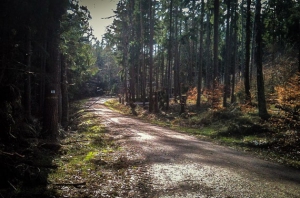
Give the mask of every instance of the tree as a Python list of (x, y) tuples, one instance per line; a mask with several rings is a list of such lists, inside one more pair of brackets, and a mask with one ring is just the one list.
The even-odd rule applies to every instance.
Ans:
[(152, 1), (153, 0), (149, 0), (149, 8), (150, 32), (149, 46), (150, 48), (149, 52), (150, 54), (149, 74), (149, 112), (152, 112), (153, 110), (154, 105), (153, 102), (153, 82), (153, 45), (154, 27), (154, 12), (155, 14), (154, 7)]
[(197, 101), (196, 103), (197, 107), (200, 107), (201, 103), (201, 97), (202, 79), (202, 74), (204, 58), (203, 53), (203, 40), (204, 28), (203, 24), (204, 14), (204, 9), (205, 3), (204, 5), (204, 0), (201, 0), (201, 7), (200, 24), (200, 43), (199, 56), (200, 60), (199, 63), (198, 78)]
[(263, 66), (262, 68), (262, 30), (261, 13), (260, 15), (261, 9), (261, 0), (256, 0), (255, 20), (256, 28), (256, 42), (255, 59), (257, 70), (257, 88), (258, 104), (259, 116), (263, 119), (268, 119), (270, 116), (267, 111), (266, 104), (264, 89)]
[(61, 124), (64, 129), (66, 129), (68, 125), (69, 119), (69, 105), (68, 86), (68, 76), (67, 78), (68, 63), (66, 59), (66, 55), (61, 54), (61, 86), (62, 104), (62, 113)]
[(244, 74), (244, 78), (245, 96), (245, 102), (247, 103), (251, 103), (251, 99), (250, 84), (250, 52), (251, 34), (251, 0), (247, 0), (247, 7), (246, 12), (247, 16), (246, 21), (246, 33), (245, 50), (246, 50), (245, 55), (245, 61)]
[(45, 99), (43, 123), (43, 129), (51, 139), (55, 140), (58, 136), (58, 116), (59, 88), (60, 90), (59, 84), (59, 80), (58, 76), (60, 67), (59, 60), (59, 38), (60, 20), (62, 16), (66, 10), (66, 1), (56, 0), (51, 0), (49, 3), (49, 8), (48, 17), (49, 21), (48, 24), (50, 24), (48, 29), (49, 53), (50, 54), (48, 62), (46, 66), (47, 77), (46, 80)]
[(167, 75), (167, 79), (166, 100), (166, 110), (170, 109), (169, 108), (169, 98), (171, 90), (170, 88), (171, 84), (171, 74), (172, 56), (172, 34), (173, 30), (172, 26), (173, 20), (172, 21), (173, 11), (173, 0), (170, 0), (169, 3), (169, 37), (168, 54), (168, 60)]
[[(213, 47), (214, 51), (214, 60), (213, 77), (213, 97), (215, 100), (216, 94), (216, 90), (218, 83), (219, 79), (218, 72), (219, 61), (218, 63), (219, 49), (218, 47), (219, 43), (219, 0), (214, 0), (214, 43)], [(214, 100), (213, 102), (215, 102)]]
[(234, 39), (233, 46), (233, 51), (232, 68), (231, 72), (232, 76), (231, 93), (231, 103), (233, 103), (237, 100), (235, 98), (235, 94), (236, 76), (236, 71), (237, 53), (238, 49), (237, 51), (238, 45), (237, 47), (238, 35), (237, 37), (238, 32), (238, 28), (237, 24), (238, 18), (238, 13), (237, 9), (238, 5), (238, 0), (235, 0), (233, 11), (232, 11), (234, 15), (233, 20), (232, 31), (233, 29), (233, 41)]
[(31, 117), (31, 79), (31, 69), (32, 59), (32, 55), (31, 32), (32, 31), (31, 28), (33, 27), (27, 27), (27, 61), (26, 76), (24, 92), (25, 92), (24, 97), (24, 105), (25, 109), (26, 117), (30, 119)]
[(226, 49), (225, 66), (224, 71), (225, 69), (224, 76), (224, 81), (223, 100), (223, 107), (226, 107), (227, 105), (227, 99), (229, 95), (228, 91), (230, 86), (229, 72), (231, 64), (231, 43), (230, 39), (231, 39), (230, 25), (229, 21), (231, 16), (230, 17), (231, 12), (230, 8), (231, 4), (231, 0), (227, 0), (226, 5), (227, 3), (227, 7), (226, 26)]

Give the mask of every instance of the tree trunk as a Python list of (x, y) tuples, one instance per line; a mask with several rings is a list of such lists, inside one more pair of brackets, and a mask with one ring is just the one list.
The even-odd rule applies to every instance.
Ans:
[(169, 38), (168, 55), (168, 60), (167, 77), (167, 83), (166, 87), (167, 91), (166, 96), (166, 110), (169, 110), (169, 99), (171, 87), (171, 73), (172, 55), (172, 19), (173, 11), (172, 13), (173, 7), (173, 0), (170, 0), (169, 13), (170, 11), (169, 28)]
[(59, 98), (58, 91), (58, 77), (59, 61), (58, 63), (59, 57), (59, 36), (55, 30), (57, 30), (59, 26), (57, 27), (57, 23), (55, 27), (55, 28), (52, 29), (50, 34), (49, 35), (49, 41), (50, 39), (49, 46), (49, 54), (50, 54), (48, 62), (46, 65), (46, 69), (47, 75), (46, 79), (45, 94), (44, 118), (43, 125), (44, 131), (46, 132), (46, 136), (50, 137), (50, 138), (55, 140), (58, 136), (58, 96)]
[(30, 27), (28, 27), (27, 38), (27, 64), (25, 82), (24, 99), (24, 105), (26, 117), (29, 119), (31, 118), (31, 59), (32, 55), (31, 38), (31, 31)]
[(206, 45), (206, 79), (205, 78), (206, 83), (205, 84), (207, 89), (211, 89), (212, 87), (213, 78), (212, 76), (213, 72), (211, 72), (212, 66), (212, 53), (210, 49), (211, 49), (211, 26), (210, 22), (211, 18), (211, 9), (209, 8), (210, 0), (207, 1), (208, 9), (207, 18), (207, 22), (206, 27), (207, 25)]
[(146, 98), (146, 85), (145, 87), (146, 81), (146, 70), (145, 66), (144, 51), (144, 34), (143, 17), (143, 13), (142, 2), (140, 2), (140, 21), (141, 37), (140, 44), (141, 52), (140, 50), (141, 70), (141, 97), (143, 102), (143, 106), (145, 106)]
[(225, 60), (226, 60), (225, 66), (224, 77), (224, 82), (223, 99), (223, 107), (227, 107), (227, 99), (229, 95), (230, 80), (229, 73), (231, 62), (231, 44), (230, 37), (231, 39), (230, 33), (231, 35), (230, 26), (230, 22), (229, 24), (230, 18), (230, 12), (231, 14), (230, 7), (230, 0), (227, 0), (226, 5), (227, 3), (227, 10), (226, 25), (227, 23), (226, 32), (226, 56)]
[[(39, 106), (39, 112), (41, 117), (42, 117), (44, 112), (45, 94), (46, 70), (47, 59), (45, 53), (43, 53), (41, 59), (41, 68), (40, 85), (40, 89)], [(47, 40), (48, 40), (47, 36), (48, 34), (46, 30), (45, 32), (44, 37), (43, 43), (44, 41), (43, 47), (46, 51), (48, 47), (47, 44)]]
[[(216, 94), (216, 90), (218, 83), (219, 79), (218, 72), (218, 59), (219, 51), (218, 47), (219, 35), (219, 0), (214, 0), (214, 43), (213, 47), (214, 51), (214, 61), (213, 78), (213, 96), (214, 100), (216, 100), (218, 96)], [(217, 101), (213, 101), (213, 103), (215, 102)], [(213, 105), (214, 107), (214, 104)]]
[(49, 3), (49, 29), (48, 28), (49, 34), (48, 41), (49, 45), (48, 47), (49, 57), (48, 62), (46, 65), (46, 74), (45, 99), (44, 113), (43, 122), (43, 129), (46, 134), (44, 134), (54, 140), (57, 140), (58, 134), (58, 114), (59, 84), (59, 42), (60, 38), (59, 37), (60, 19), (62, 15), (65, 11), (63, 5), (67, 1), (61, 2), (63, 1), (55, 1), (51, 0)]
[(58, 59), (58, 86), (57, 91), (58, 89), (58, 122), (61, 126), (62, 116), (62, 101), (61, 86), (61, 79), (62, 81), (61, 75), (62, 77), (61, 68), (61, 54), (59, 54)]
[(299, 35), (300, 29), (300, 19), (298, 19), (298, 71), (300, 74), (300, 33)]
[(149, 42), (150, 48), (150, 57), (149, 74), (149, 112), (152, 112), (153, 110), (153, 89), (152, 85), (153, 81), (153, 45), (154, 27), (154, 6), (152, 4), (152, 0), (149, 0), (149, 8), (150, 26), (150, 38)]
[(246, 52), (245, 59), (244, 80), (245, 92), (245, 103), (247, 104), (251, 103), (250, 83), (249, 69), (250, 65), (250, 51), (251, 33), (251, 10), (250, 8), (251, 4), (251, 0), (247, 0), (247, 10), (246, 29), (246, 37), (245, 48)]
[(235, 90), (236, 74), (237, 50), (237, 42), (238, 38), (237, 33), (238, 32), (237, 19), (238, 14), (237, 11), (238, 0), (235, 0), (235, 2), (233, 10), (234, 15), (233, 22), (233, 41), (234, 39), (233, 47), (234, 51), (233, 54), (232, 71), (232, 76), (231, 93), (231, 103), (233, 104), (235, 101)]
[(61, 84), (62, 110), (62, 116), (61, 123), (62, 127), (66, 130), (68, 125), (69, 119), (69, 107), (68, 90), (68, 81), (67, 76), (68, 64), (65, 55), (61, 55)]
[(179, 11), (177, 7), (176, 10), (175, 27), (175, 38), (176, 36), (175, 43), (174, 51), (175, 49), (174, 66), (174, 101), (177, 102), (177, 95), (179, 99), (181, 94), (180, 91), (180, 46), (178, 36), (178, 14), (182, 12), (182, 9), (181, 6)]
[(262, 36), (261, 29), (262, 31), (261, 13), (260, 15), (261, 9), (261, 0), (256, 0), (256, 10), (255, 14), (256, 34), (256, 41), (255, 60), (257, 68), (257, 77), (258, 105), (259, 116), (263, 119), (268, 119), (270, 116), (267, 111), (266, 104), (264, 89), (263, 69), (262, 66)]
[(200, 59), (199, 62), (198, 79), (197, 94), (197, 98), (196, 105), (199, 109), (201, 105), (201, 97), (202, 79), (202, 74), (204, 58), (203, 53), (203, 37), (204, 29), (203, 25), (204, 11), (204, 0), (201, 0), (201, 6), (200, 23), (200, 41), (199, 58)]

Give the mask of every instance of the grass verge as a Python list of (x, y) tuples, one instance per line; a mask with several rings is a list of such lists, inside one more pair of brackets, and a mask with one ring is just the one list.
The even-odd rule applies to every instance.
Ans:
[[(55, 192), (55, 196), (60, 197), (139, 197), (146, 197), (140, 194), (143, 193), (139, 184), (143, 183), (142, 168), (140, 161), (134, 158), (136, 151), (129, 151), (125, 148), (120, 146), (114, 139), (112, 128), (106, 128), (102, 123), (101, 117), (94, 112), (88, 109), (95, 101), (93, 98), (88, 101), (80, 101), (73, 104), (72, 125), (70, 130), (61, 141), (60, 155), (58, 155), (53, 159), (53, 163), (59, 168), (53, 170), (48, 177), (49, 184), (48, 188)], [(133, 180), (132, 177), (139, 177)]]

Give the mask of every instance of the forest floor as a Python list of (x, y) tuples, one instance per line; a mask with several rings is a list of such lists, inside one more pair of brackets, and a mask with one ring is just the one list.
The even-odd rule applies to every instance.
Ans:
[[(62, 172), (52, 175), (52, 183), (58, 193), (59, 197), (228, 197), (300, 197), (300, 171), (295, 169), (259, 159), (250, 154), (226, 147), (166, 128), (151, 124), (135, 118), (126, 116), (111, 110), (103, 104), (106, 99), (92, 98), (85, 104), (85, 109), (81, 111), (81, 126), (85, 125), (99, 132), (97, 126), (104, 127), (98, 136), (93, 133), (87, 136), (83, 133), (76, 134), (77, 141), (74, 155), (83, 151), (85, 157), (77, 157), (69, 154), (60, 157), (67, 158)], [(71, 174), (67, 175), (70, 158), (78, 158), (70, 164), (77, 170), (70, 170)], [(88, 144), (93, 139), (94, 148), (87, 153)], [(97, 118), (101, 125), (90, 122), (91, 118)], [(64, 174), (64, 181), (58, 175)], [(73, 134), (68, 138), (74, 138)], [(82, 119), (87, 119), (84, 123)]]
[[(6, 188), (0, 188), (0, 197), (47, 197), (51, 198), (60, 197), (82, 198), (95, 197), (195, 197), (201, 198), (260, 197), (300, 197), (300, 170), (257, 158), (253, 153), (246, 152), (219, 145), (203, 136), (188, 134), (170, 129), (170, 123), (165, 123), (164, 119), (160, 124), (164, 123), (165, 127), (149, 123), (154, 115), (147, 115), (147, 122), (136, 117), (124, 115), (107, 107), (108, 98), (97, 97), (73, 103), (70, 128), (68, 132), (61, 131), (61, 137), (60, 144), (43, 142), (43, 140), (30, 140), (31, 144), (23, 153), (2, 153), (0, 156), (5, 157), (5, 164), (15, 164), (15, 180), (10, 171), (6, 171), (10, 176), (5, 183), (7, 184)], [(115, 105), (119, 111), (130, 110), (129, 106)], [(143, 112), (143, 108), (136, 111)], [(169, 114), (164, 116), (170, 118)]]

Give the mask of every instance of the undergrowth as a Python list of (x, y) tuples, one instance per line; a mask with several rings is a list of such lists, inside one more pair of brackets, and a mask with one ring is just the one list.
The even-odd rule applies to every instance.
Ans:
[(111, 129), (107, 128), (101, 124), (103, 120), (89, 108), (91, 104), (95, 104), (93, 97), (90, 101), (86, 101), (73, 104), (72, 123), (70, 130), (61, 141), (62, 146), (60, 150), (60, 154), (53, 159), (53, 163), (58, 166), (48, 175), (48, 188), (54, 190), (57, 197), (134, 197), (141, 197), (135, 194), (141, 193), (137, 189), (142, 177), (132, 181), (132, 175), (136, 175), (141, 172), (141, 168), (138, 163), (132, 156), (133, 154), (119, 146), (119, 144), (114, 141), (114, 137), (111, 133)]
[[(48, 177), (49, 184), (49, 188), (56, 190), (56, 194), (61, 197), (65, 196), (72, 197), (94, 197), (96, 192), (93, 190), (85, 190), (105, 182), (107, 175), (106, 173), (109, 162), (115, 160), (109, 155), (121, 149), (114, 143), (111, 138), (106, 135), (107, 130), (104, 126), (100, 124), (102, 122), (93, 113), (82, 110), (85, 102), (81, 102), (73, 104), (73, 122), (70, 131), (61, 141), (62, 147), (60, 150), (61, 155), (53, 159), (53, 163), (55, 163), (58, 168), (51, 172)], [(99, 197), (103, 191), (98, 194)], [(115, 192), (111, 192), (112, 196)]]

